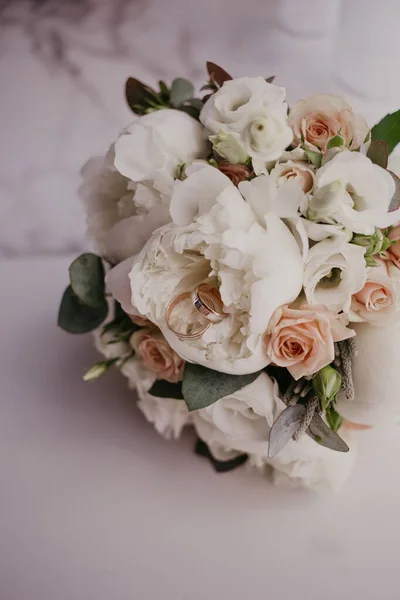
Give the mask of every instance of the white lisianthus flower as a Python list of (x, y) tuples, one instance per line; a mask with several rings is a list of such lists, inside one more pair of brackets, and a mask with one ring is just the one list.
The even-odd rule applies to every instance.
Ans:
[(392, 176), (384, 169), (375, 164), (366, 156), (357, 152), (344, 151), (337, 155), (325, 165), (318, 170), (315, 179), (313, 196), (309, 200), (307, 216), (312, 220), (319, 220), (328, 223), (339, 223), (354, 232), (369, 235), (374, 233), (376, 227), (385, 228), (400, 220), (400, 210), (389, 212), (389, 207), (395, 190), (395, 186)]
[(400, 419), (399, 369), (400, 361), (400, 326), (391, 324), (379, 327), (372, 327), (367, 323), (353, 325), (356, 332), (357, 355), (353, 359), (353, 376), (355, 391), (355, 399), (348, 401), (343, 393), (339, 394), (336, 410), (347, 420), (360, 424), (375, 426), (394, 425), (399, 423)]
[(226, 460), (231, 457), (233, 452), (249, 454), (251, 463), (259, 466), (268, 465), (308, 487), (339, 489), (348, 477), (354, 461), (354, 451), (347, 454), (336, 453), (319, 445), (306, 435), (296, 442), (291, 440), (275, 458), (268, 458), (268, 443), (269, 433), (274, 422), (285, 407), (284, 403), (279, 399), (277, 386), (264, 372), (253, 383), (205, 408), (193, 413), (193, 423), (198, 435), (207, 445), (217, 460)]
[(234, 135), (236, 140), (240, 142), (245, 154), (251, 157), (254, 171), (258, 174), (266, 171), (266, 162), (277, 159), (292, 141), (293, 135), (292, 131), (288, 124), (286, 97), (285, 89), (266, 82), (262, 77), (249, 78), (245, 77), (224, 82), (220, 89), (207, 100), (200, 114), (200, 120), (210, 134), (219, 135), (226, 132)]
[(99, 253), (113, 262), (119, 262), (139, 252), (153, 232), (161, 226), (170, 221), (169, 204), (178, 165), (183, 162), (190, 163), (196, 158), (204, 158), (207, 154), (207, 144), (200, 124), (185, 113), (173, 110), (163, 110), (138, 118), (128, 129), (128, 133), (123, 134), (106, 156), (89, 160), (82, 171), (83, 181), (79, 191), (87, 214), (88, 237), (93, 240)]
[(208, 151), (208, 146), (203, 129), (199, 122), (182, 111), (171, 109), (161, 109), (137, 118), (118, 139), (115, 144), (115, 166), (122, 175), (135, 182), (155, 179), (159, 173), (166, 172), (173, 176), (178, 165), (184, 163), (190, 163), (197, 158), (206, 158)]
[(360, 291), (366, 282), (366, 268), (364, 256), (365, 249), (359, 246), (338, 240), (331, 240), (327, 239), (314, 245), (309, 251), (304, 270), (304, 289), (307, 300), (310, 305), (324, 305), (331, 310), (338, 311), (349, 308), (352, 295)]
[[(228, 178), (215, 168), (205, 165), (196, 165), (189, 170), (187, 179), (178, 185), (171, 200), (172, 224), (164, 226), (155, 233), (143, 249), (136, 261), (130, 274), (132, 294), (132, 302), (140, 313), (159, 326), (172, 348), (184, 359), (219, 371), (237, 374), (254, 372), (264, 367), (269, 362), (262, 349), (262, 337), (275, 310), (283, 304), (293, 302), (301, 291), (303, 274), (301, 253), (291, 232), (279, 217), (266, 209), (255, 211)], [(165, 319), (165, 311), (170, 301), (180, 293), (190, 290), (208, 278), (212, 278), (219, 290), (223, 304), (228, 315), (221, 323), (215, 324), (198, 339), (181, 341), (168, 329)], [(182, 326), (186, 323), (187, 313), (182, 311)]]

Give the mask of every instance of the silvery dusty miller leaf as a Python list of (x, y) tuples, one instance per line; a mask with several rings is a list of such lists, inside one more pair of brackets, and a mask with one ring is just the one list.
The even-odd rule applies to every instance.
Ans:
[(316, 412), (307, 431), (307, 432), (316, 442), (332, 450), (340, 452), (348, 452), (349, 448), (342, 438), (333, 431), (330, 428)]
[(269, 441), (268, 458), (274, 458), (280, 452), (289, 441), (299, 426), (303, 417), (304, 417), (306, 410), (304, 406), (300, 404), (287, 407), (279, 416), (271, 428), (269, 436)]

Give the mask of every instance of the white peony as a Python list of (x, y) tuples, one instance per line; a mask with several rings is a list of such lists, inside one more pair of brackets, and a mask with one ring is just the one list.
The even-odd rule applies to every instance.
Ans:
[(333, 311), (340, 311), (345, 308), (349, 308), (352, 295), (362, 289), (366, 280), (366, 268), (364, 256), (365, 248), (337, 239), (328, 239), (315, 244), (309, 251), (304, 270), (304, 290), (309, 304), (324, 305)]
[(347, 454), (337, 453), (319, 445), (305, 434), (297, 443), (291, 440), (275, 458), (268, 458), (268, 440), (271, 426), (285, 407), (279, 397), (276, 385), (264, 372), (253, 383), (205, 408), (193, 413), (193, 424), (199, 436), (207, 445), (217, 460), (226, 460), (232, 456), (233, 452), (249, 454), (251, 463), (260, 467), (267, 464), (308, 487), (339, 489), (349, 475), (354, 459), (354, 451)]
[(197, 158), (205, 158), (208, 153), (208, 146), (203, 129), (199, 122), (184, 112), (172, 109), (163, 109), (148, 114), (136, 119), (119, 138), (115, 144), (115, 166), (122, 175), (135, 182), (156, 179), (159, 174), (165, 172), (173, 176), (178, 165), (190, 163)]
[(220, 89), (207, 100), (200, 114), (200, 120), (211, 134), (222, 136), (228, 133), (233, 134), (236, 142), (240, 142), (245, 154), (251, 157), (254, 170), (258, 174), (266, 171), (266, 162), (277, 159), (292, 141), (293, 135), (288, 123), (286, 97), (285, 89), (268, 83), (261, 77), (250, 78), (244, 77), (225, 82)]
[[(262, 349), (262, 338), (271, 316), (278, 307), (295, 300), (301, 290), (303, 270), (301, 253), (293, 236), (279, 217), (267, 209), (263, 212), (259, 205), (257, 213), (227, 177), (215, 168), (205, 165), (195, 165), (189, 172), (188, 178), (178, 185), (171, 200), (171, 214), (173, 223), (157, 230), (139, 255), (130, 274), (133, 303), (138, 311), (160, 327), (170, 345), (184, 359), (224, 372), (236, 374), (254, 372), (264, 367), (269, 362)], [(219, 288), (220, 294), (228, 315), (222, 322), (209, 328), (200, 339), (181, 341), (166, 327), (165, 313), (168, 303), (178, 294), (192, 289), (207, 278), (211, 278)], [(183, 326), (188, 313), (182, 312)]]
[(374, 426), (398, 424), (400, 419), (400, 377), (399, 373), (400, 357), (400, 324), (380, 327), (372, 327), (366, 323), (353, 325), (358, 337), (355, 338), (358, 352), (357, 356), (353, 359), (353, 375), (355, 390), (355, 399), (350, 402), (346, 399), (343, 393), (338, 396), (337, 409), (342, 416), (352, 422)]
[(87, 215), (88, 237), (93, 240), (99, 253), (113, 262), (119, 262), (139, 252), (153, 232), (170, 220), (169, 204), (178, 165), (191, 162), (194, 158), (204, 158), (208, 152), (201, 125), (187, 114), (173, 110), (161, 110), (137, 119), (117, 141), (106, 156), (90, 160), (82, 170), (83, 182), (80, 188), (80, 194), (84, 202)]
[(389, 213), (389, 207), (395, 190), (395, 186), (392, 176), (384, 169), (372, 163), (368, 157), (360, 153), (345, 151), (337, 155), (325, 165), (318, 170), (315, 179), (314, 192), (309, 201), (307, 217), (313, 220), (321, 220), (327, 223), (339, 223), (354, 232), (368, 235), (374, 233), (376, 227), (381, 228), (387, 227), (400, 220), (400, 209)]

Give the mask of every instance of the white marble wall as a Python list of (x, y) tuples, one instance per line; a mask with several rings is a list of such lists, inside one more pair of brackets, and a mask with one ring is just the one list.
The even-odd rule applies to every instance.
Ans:
[[(375, 0), (363, 0), (364, 11), (361, 16), (335, 16), (341, 0), (244, 0), (4, 0), (0, 5), (0, 126), (2, 151), (0, 165), (0, 256), (47, 253), (52, 254), (78, 250), (84, 246), (84, 220), (76, 192), (81, 164), (91, 155), (103, 152), (131, 115), (124, 102), (123, 89), (125, 79), (131, 74), (152, 84), (161, 77), (169, 80), (180, 74), (201, 83), (204, 78), (204, 63), (207, 59), (219, 63), (235, 75), (250, 74), (277, 75), (277, 82), (287, 87), (290, 102), (315, 91), (347, 93), (348, 80), (340, 75), (356, 68), (362, 52), (357, 48), (357, 35), (370, 21)], [(349, 93), (350, 99), (373, 123), (389, 110), (400, 106), (399, 87), (377, 100)], [(381, 0), (380, 7), (387, 3), (399, 23), (400, 10), (396, 0)], [(384, 75), (394, 74), (383, 59), (381, 63)], [(315, 6), (330, 6), (317, 14)], [(352, 29), (346, 18), (355, 20)], [(394, 43), (394, 56), (398, 59), (398, 51)], [(360, 0), (346, 0), (349, 5)]]

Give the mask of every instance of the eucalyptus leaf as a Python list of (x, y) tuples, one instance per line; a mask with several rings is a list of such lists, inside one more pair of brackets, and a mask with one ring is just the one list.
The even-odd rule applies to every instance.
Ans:
[(216, 460), (211, 453), (207, 445), (199, 438), (197, 439), (194, 452), (200, 456), (207, 458), (210, 461), (214, 468), (218, 473), (227, 472), (235, 469), (243, 465), (248, 459), (248, 454), (241, 454), (234, 458), (229, 460), (225, 461)]
[(400, 179), (396, 174), (391, 171), (389, 171), (389, 172), (394, 180), (395, 184), (395, 192), (391, 200), (391, 202), (389, 206), (389, 211), (391, 212), (398, 209), (400, 206)]
[(298, 428), (306, 412), (305, 405), (297, 404), (292, 406), (288, 406), (279, 416), (274, 423), (270, 431), (269, 438), (268, 458), (273, 458), (279, 454), (279, 453), (290, 440)]
[(148, 393), (153, 396), (160, 398), (170, 398), (179, 400), (183, 400), (182, 387), (182, 382), (174, 383), (169, 382), (165, 380), (156, 380), (152, 387), (150, 389)]
[(307, 432), (317, 443), (332, 450), (340, 452), (348, 452), (349, 448), (342, 438), (329, 427), (322, 419), (319, 414), (315, 413)]
[(194, 92), (194, 88), (193, 84), (189, 81), (182, 78), (178, 78), (173, 81), (170, 92), (170, 101), (173, 107), (178, 108), (186, 101), (193, 98)]
[(387, 143), (381, 140), (374, 140), (370, 145), (367, 152), (367, 156), (373, 163), (378, 165), (385, 169), (387, 168), (388, 162), (388, 158), (389, 152)]
[(206, 66), (209, 77), (212, 83), (216, 84), (219, 87), (221, 87), (225, 81), (233, 80), (231, 75), (230, 75), (223, 69), (214, 63), (210, 62), (206, 62)]
[(387, 115), (377, 124), (372, 128), (371, 133), (372, 141), (381, 140), (385, 142), (388, 146), (388, 153), (390, 154), (400, 141), (400, 110)]
[(235, 392), (250, 384), (259, 376), (261, 372), (243, 375), (231, 375), (212, 370), (197, 364), (186, 363), (183, 379), (182, 390), (183, 396), (189, 410), (190, 411), (201, 409), (214, 403), (218, 400)]
[(105, 293), (104, 270), (103, 264), (101, 258), (91, 253), (86, 253), (81, 255), (73, 261), (69, 268), (69, 273), (71, 286), (74, 292), (83, 303), (90, 307), (98, 307), (103, 305), (105, 301)]
[(70, 333), (85, 333), (96, 329), (106, 318), (108, 311), (108, 305), (106, 301), (101, 305), (97, 307), (90, 307), (83, 304), (73, 291), (71, 286), (68, 286), (65, 291), (60, 306), (58, 318), (58, 326), (66, 331)]

